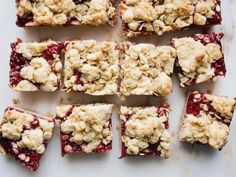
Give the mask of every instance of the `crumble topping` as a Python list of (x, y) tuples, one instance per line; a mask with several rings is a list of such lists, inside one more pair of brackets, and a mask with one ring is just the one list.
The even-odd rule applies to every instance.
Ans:
[(113, 42), (97, 42), (93, 40), (87, 40), (83, 41), (71, 41), (66, 44), (65, 59), (65, 67), (64, 86), (67, 91), (78, 91), (93, 95), (109, 95), (116, 94), (118, 89), (119, 65), (118, 55), (118, 51), (116, 48), (117, 44)]
[(215, 67), (214, 69), (213, 64), (220, 60), (222, 60), (224, 56), (223, 55), (221, 46), (217, 43), (207, 43), (205, 46), (201, 41), (197, 41), (190, 37), (188, 38), (173, 39), (174, 47), (176, 48), (177, 58), (178, 56), (177, 65), (180, 68), (181, 72), (179, 72), (180, 84), (183, 88), (184, 87), (188, 85), (200, 83), (213, 79), (217, 78), (220, 75), (224, 75), (223, 71), (222, 70), (220, 74), (216, 74)]
[(236, 100), (231, 98), (222, 97), (206, 94), (205, 95), (207, 100), (211, 101), (211, 107), (212, 105), (214, 109), (219, 113), (221, 114), (219, 115), (225, 118), (224, 122), (225, 120), (226, 124), (227, 122), (231, 122), (233, 115), (233, 111), (236, 105)]
[(120, 112), (121, 113), (120, 117), (124, 124), (124, 132), (122, 132), (122, 141), (127, 149), (127, 154), (131, 155), (135, 155), (148, 153), (150, 145), (158, 144), (155, 150), (156, 151), (160, 152), (160, 156), (164, 158), (169, 158), (170, 135), (166, 127), (166, 122), (168, 122), (168, 118), (167, 115), (163, 115), (159, 116), (157, 112), (157, 107), (149, 107), (145, 108), (139, 107), (128, 107), (122, 106)]
[(43, 154), (45, 150), (45, 142), (51, 138), (53, 129), (54, 127), (54, 123), (55, 122), (44, 119), (36, 118), (36, 116), (26, 112), (11, 108), (9, 108), (4, 112), (4, 117), (1, 124), (0, 130), (1, 138), (5, 138), (12, 141), (12, 146), (16, 155), (17, 153), (20, 157), (21, 159), (23, 155), (27, 156), (25, 155), (27, 154), (18, 154), (19, 150), (20, 149), (24, 149), (26, 148), (30, 150), (35, 151), (39, 154)]
[(120, 90), (122, 94), (127, 96), (130, 95), (159, 95), (163, 96), (168, 95), (172, 92), (172, 84), (171, 75), (173, 71), (173, 68), (176, 55), (175, 49), (171, 47), (167, 46), (163, 46), (157, 47), (151, 44), (139, 44), (135, 45), (128, 42), (124, 43), (124, 53), (121, 59), (120, 66), (121, 64), (121, 85)]
[[(58, 90), (61, 77), (61, 73), (62, 65), (60, 58), (60, 53), (55, 53), (58, 51), (52, 51), (58, 49), (49, 49), (53, 46), (59, 47), (59, 44), (53, 41), (45, 41), (47, 42), (35, 43), (37, 42), (27, 43), (23, 43), (21, 42), (16, 45), (15, 50), (12, 55), (16, 55), (16, 58), (11, 58), (11, 64), (12, 66), (15, 62), (17, 66), (11, 67), (11, 77), (15, 78), (14, 77), (15, 69), (18, 70), (19, 68), (19, 77), (21, 78), (15, 85), (11, 84), (14, 90), (21, 91), (34, 91), (38, 90), (49, 91), (53, 91)], [(25, 63), (21, 66), (18, 66), (19, 60), (23, 60), (20, 62)], [(47, 56), (47, 50), (52, 50), (50, 54), (48, 54), (53, 56)]]
[(190, 93), (187, 101), (187, 105), (186, 110), (180, 130), (180, 137), (179, 135), (181, 141), (185, 141), (193, 144), (194, 143), (208, 144), (210, 146), (217, 149), (221, 149), (227, 142), (228, 137), (229, 133), (229, 126), (231, 122), (236, 104), (236, 100), (234, 99), (206, 94), (202, 94), (197, 92)]
[(227, 140), (229, 133), (229, 127), (225, 124), (216, 120), (215, 119), (215, 118), (210, 115), (206, 115), (204, 112), (200, 112), (201, 116), (197, 118), (194, 116), (190, 114), (186, 115), (183, 122), (180, 133), (180, 138), (182, 141), (186, 141), (193, 144), (194, 143), (198, 142), (204, 144), (208, 144), (212, 147), (217, 149), (221, 149), (227, 142)]
[(180, 30), (187, 27), (196, 26), (200, 26), (216, 24), (220, 24), (221, 18), (220, 10), (221, 12), (220, 3), (218, 0), (201, 0), (197, 1), (187, 0), (159, 0), (155, 1), (151, 0), (122, 0), (120, 6), (120, 11), (123, 24), (123, 29), (128, 37), (131, 37), (143, 34), (154, 33), (161, 35), (166, 32)]
[(77, 25), (87, 24), (92, 25), (102, 25), (107, 24), (114, 25), (116, 18), (116, 14), (115, 9), (112, 4), (113, 2), (109, 0), (95, 0), (79, 1), (79, 2), (72, 0), (39, 0), (35, 1), (27, 0), (20, 0), (17, 3), (17, 15), (18, 19), (17, 24), (20, 26), (29, 26), (52, 25), (70, 25), (68, 24)]
[[(68, 105), (64, 106), (57, 106), (57, 116), (61, 121), (61, 125), (60, 125), (62, 133), (70, 136), (69, 140), (69, 144), (64, 147), (64, 152), (68, 152), (72, 151), (73, 147), (70, 143), (75, 143), (81, 147), (83, 152), (90, 153), (97, 149), (102, 145), (108, 145), (112, 140), (111, 121), (111, 117), (113, 106), (111, 105), (96, 104), (94, 105), (90, 105), (72, 106)], [(71, 112), (68, 116), (68, 113), (71, 109)]]

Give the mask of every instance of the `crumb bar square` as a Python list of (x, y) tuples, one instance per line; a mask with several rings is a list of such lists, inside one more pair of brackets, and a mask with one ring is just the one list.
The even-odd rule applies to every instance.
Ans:
[(16, 24), (20, 27), (46, 26), (58, 26), (65, 25), (63, 26), (74, 25), (96, 25), (94, 26), (104, 25), (108, 24), (113, 26), (116, 22), (116, 18), (117, 16), (115, 8), (112, 0), (32, 0), (16, 0), (17, 14), (17, 20)]
[(61, 74), (62, 65), (60, 56), (63, 49), (63, 44), (51, 40), (43, 42), (22, 42), (21, 40), (17, 40), (17, 42), (11, 44), (12, 52), (10, 58), (10, 86), (13, 90), (20, 91), (35, 91), (39, 90), (46, 91), (54, 91), (58, 90), (60, 86)]
[(170, 108), (169, 104), (165, 104), (158, 107), (150, 106), (152, 107), (130, 107), (122, 106), (120, 110), (121, 128), (122, 153), (121, 158), (128, 156), (160, 156), (164, 158), (168, 158), (170, 149), (170, 134), (168, 130), (169, 125), (168, 123)]
[(123, 48), (120, 57), (120, 65), (121, 69), (120, 74), (121, 79), (120, 88), (121, 95), (127, 96), (132, 95), (148, 95), (165, 96), (169, 95), (172, 91), (172, 81), (171, 76), (173, 72), (174, 62), (176, 57), (176, 53), (174, 48), (170, 46), (161, 46), (157, 47), (152, 44), (143, 43), (137, 44), (133, 44), (129, 42), (123, 43)]
[(64, 81), (64, 90), (68, 91), (76, 91), (81, 92), (92, 95), (112, 95), (117, 94), (118, 90), (119, 64), (119, 57), (118, 59), (119, 51), (116, 43), (104, 41), (105, 42), (99, 42), (92, 40), (85, 40), (83, 41), (70, 41), (66, 42), (65, 56)]
[(113, 105), (109, 104), (91, 104), (87, 105), (62, 105), (57, 107), (57, 118), (60, 122), (60, 126), (61, 152), (63, 157), (66, 154), (73, 154), (81, 152), (86, 153), (96, 153), (107, 152), (112, 149), (112, 118), (111, 120), (112, 115)]
[(14, 158), (24, 166), (25, 166), (32, 171), (36, 171), (39, 167), (41, 158), (44, 153), (47, 146), (48, 142), (52, 135), (53, 131), (55, 125), (53, 120), (31, 112), (18, 108), (9, 107), (5, 111), (3, 118), (0, 124), (0, 146), (3, 152), (4, 153)]
[(223, 37), (223, 33), (215, 34), (214, 32), (209, 34), (197, 34), (191, 37), (186, 37), (172, 40), (173, 45), (176, 50), (177, 56), (176, 66), (180, 81), (180, 86), (183, 87), (189, 86), (201, 83), (208, 81), (214, 81), (218, 78), (226, 75), (226, 70), (223, 51), (222, 52), (221, 38)]
[(121, 0), (120, 7), (120, 11), (122, 22), (123, 31), (127, 37), (132, 37), (140, 35), (153, 34), (161, 35), (166, 32), (181, 30), (187, 28), (199, 26), (206, 26), (220, 24), (222, 20), (221, 13), (220, 0), (200, 0), (196, 1), (188, 0)]
[(232, 120), (233, 114), (236, 104), (236, 100), (230, 98), (201, 93), (197, 91), (189, 93), (187, 98), (186, 105), (182, 121), (180, 128), (179, 137), (180, 141), (181, 141), (193, 144), (200, 144), (207, 145), (213, 148), (218, 149), (222, 149), (227, 142), (230, 130), (229, 126)]

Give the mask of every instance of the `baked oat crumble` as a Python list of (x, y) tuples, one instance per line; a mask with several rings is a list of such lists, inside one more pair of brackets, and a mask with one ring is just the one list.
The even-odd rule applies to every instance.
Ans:
[(106, 25), (104, 24), (114, 25), (116, 22), (116, 11), (113, 5), (113, 1), (109, 0), (88, 0), (84, 1), (68, 0), (38, 0), (34, 1), (30, 0), (17, 0), (16, 4), (17, 8), (17, 25), (21, 27), (51, 25), (49, 26), (62, 25)]
[[(215, 34), (198, 34), (192, 37), (186, 37), (177, 39), (173, 39), (173, 45), (176, 50), (177, 56), (177, 65), (178, 73), (180, 80), (180, 84), (182, 88), (187, 86), (196, 84), (211, 80), (215, 80), (219, 77), (225, 75), (226, 71), (224, 61), (224, 56), (222, 51), (222, 47), (219, 39), (224, 35), (220, 34)], [(213, 39), (216, 40), (209, 41)]]
[(236, 100), (229, 98), (216, 96), (208, 94), (204, 94), (197, 92), (193, 92), (189, 94), (187, 104), (182, 123), (180, 128), (180, 132), (179, 136), (180, 140), (193, 144), (195, 143), (206, 144), (216, 149), (222, 149), (226, 143), (227, 143), (230, 129), (229, 127), (232, 120), (233, 114), (236, 104)]
[(160, 35), (166, 32), (173, 31), (181, 30), (185, 28), (197, 26), (205, 26), (217, 24), (221, 24), (221, 13), (220, 0), (198, 0), (200, 1), (192, 0), (131, 0), (122, 0), (120, 4), (120, 12), (123, 25), (123, 30), (128, 37), (148, 34), (153, 33)]
[(111, 115), (112, 113), (113, 105), (107, 104), (92, 104), (90, 105), (63, 105), (57, 107), (57, 117), (60, 121), (62, 150), (62, 155), (80, 152), (90, 153), (95, 152), (106, 152), (110, 150), (112, 145)]
[(117, 44), (114, 42), (97, 42), (93, 40), (86, 40), (82, 41), (70, 41), (66, 43), (65, 56), (64, 82), (65, 91), (77, 91), (93, 95), (112, 95), (117, 94), (118, 90), (119, 64)]
[(130, 107), (122, 106), (120, 110), (121, 128), (121, 132), (122, 146), (122, 157), (126, 156), (139, 155), (159, 155), (164, 158), (169, 158), (170, 142), (170, 134), (167, 129), (168, 127), (168, 116), (170, 111), (169, 106), (159, 107), (160, 108), (154, 107)]
[(47, 144), (48, 140), (51, 138), (54, 127), (54, 121), (40, 116), (30, 112), (23, 110), (19, 108), (12, 108), (8, 107), (5, 112), (3, 119), (0, 125), (0, 144), (1, 148), (5, 151), (5, 153), (13, 157), (34, 172), (39, 166), (39, 162), (42, 155), (45, 151)]
[(54, 91), (59, 89), (61, 76), (62, 65), (60, 57), (63, 46), (62, 44), (50, 40), (43, 42), (38, 43), (36, 42), (26, 42), (18, 41), (12, 45), (12, 51), (10, 63), (10, 69), (11, 67), (10, 76), (10, 85), (14, 90), (19, 91), (35, 91), (39, 90), (46, 91)]
[(121, 83), (120, 90), (121, 94), (126, 96), (133, 95), (151, 95), (164, 96), (169, 95), (172, 91), (172, 82), (171, 75), (173, 72), (174, 63), (176, 55), (175, 49), (169, 46), (163, 46), (157, 47), (152, 44), (147, 44), (143, 43), (137, 44), (133, 44), (129, 42), (125, 42), (123, 45), (123, 53), (120, 60), (121, 72)]

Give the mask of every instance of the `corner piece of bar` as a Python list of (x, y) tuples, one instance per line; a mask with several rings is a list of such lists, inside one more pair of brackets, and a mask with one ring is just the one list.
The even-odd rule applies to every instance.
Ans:
[(219, 96), (208, 94), (201, 93), (197, 91), (189, 93), (186, 101), (186, 105), (181, 124), (180, 128), (179, 137), (180, 141), (181, 141), (193, 144), (198, 144), (207, 145), (213, 148), (218, 149), (222, 149), (228, 141), (228, 137), (230, 132), (230, 125), (233, 117), (233, 113), (235, 109), (236, 103), (235, 99)]
[(5, 111), (3, 118), (0, 124), (0, 148), (5, 154), (10, 156), (16, 159), (20, 163), (25, 166), (32, 171), (36, 171), (39, 167), (41, 158), (45, 151), (48, 143), (52, 135), (53, 131), (55, 125), (54, 120), (48, 118), (29, 111), (18, 108), (9, 107)]
[(196, 34), (191, 37), (186, 37), (175, 39), (173, 39), (171, 43), (176, 50), (177, 56), (176, 65), (177, 71), (180, 81), (180, 86), (185, 87), (201, 83), (208, 81), (214, 81), (218, 78), (226, 75), (226, 69), (221, 41), (222, 36), (223, 38), (223, 33), (215, 34), (217, 33), (211, 33), (207, 34)]

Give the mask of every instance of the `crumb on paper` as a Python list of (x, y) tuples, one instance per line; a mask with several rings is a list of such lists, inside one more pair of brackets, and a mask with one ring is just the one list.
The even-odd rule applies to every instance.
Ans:
[(50, 112), (47, 112), (46, 116), (47, 114), (47, 117), (52, 118), (55, 116)]
[(20, 104), (20, 99), (17, 98), (13, 98), (12, 101), (13, 104), (16, 105)]
[(61, 98), (60, 98), (58, 103), (60, 104), (58, 105), (64, 104), (65, 100), (63, 97)]

